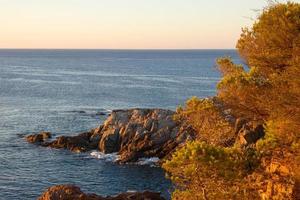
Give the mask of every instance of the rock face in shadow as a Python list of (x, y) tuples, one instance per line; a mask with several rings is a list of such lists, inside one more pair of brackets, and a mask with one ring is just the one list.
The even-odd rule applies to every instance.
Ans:
[(147, 191), (143, 192), (133, 192), (123, 193), (116, 196), (110, 197), (105, 197), (94, 194), (87, 194), (81, 191), (79, 187), (72, 185), (59, 185), (48, 188), (38, 199), (39, 200), (163, 200), (165, 199), (159, 195), (161, 194)]
[(92, 138), (93, 132), (91, 131), (89, 132), (85, 132), (80, 134), (76, 136), (61, 136), (56, 138), (56, 140), (47, 143), (47, 142), (43, 144), (43, 146), (55, 148), (61, 148), (68, 149), (74, 152), (83, 152), (95, 149), (97, 148), (97, 143), (100, 141), (95, 142), (90, 140), (91, 136)]
[[(83, 152), (97, 149), (104, 153), (113, 153), (118, 152), (121, 163), (130, 162), (134, 162), (143, 157), (147, 158), (154, 157), (163, 158), (173, 151), (177, 146), (194, 137), (194, 132), (192, 128), (176, 122), (173, 119), (174, 112), (169, 110), (159, 109), (131, 109), (127, 110), (116, 110), (112, 112), (104, 123), (104, 124), (95, 129), (75, 136), (62, 136), (58, 137), (53, 141), (48, 142), (41, 138), (40, 134), (28, 136), (26, 138), (28, 142), (35, 143), (47, 147), (68, 149), (75, 152)], [(36, 137), (39, 139), (34, 139)]]
[(58, 149), (62, 148), (70, 150), (76, 152), (83, 152), (95, 149), (97, 149), (100, 138), (96, 138), (93, 133), (94, 133), (94, 129), (89, 132), (85, 132), (75, 136), (60, 136), (51, 141), (47, 140), (51, 138), (51, 133), (47, 132), (42, 132), (40, 133), (27, 136), (24, 138), (30, 143), (32, 143), (46, 147), (56, 148)]
[(248, 146), (256, 143), (257, 141), (265, 136), (265, 133), (264, 128), (262, 123), (255, 122), (251, 121), (248, 121), (244, 119), (238, 119), (237, 118), (235, 127), (236, 133), (236, 137), (235, 141), (236, 145), (243, 147), (247, 147)]

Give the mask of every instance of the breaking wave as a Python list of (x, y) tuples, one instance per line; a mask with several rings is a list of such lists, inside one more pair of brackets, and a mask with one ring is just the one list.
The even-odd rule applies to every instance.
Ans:
[(91, 156), (100, 160), (103, 160), (107, 162), (116, 162), (118, 160), (119, 156), (118, 157), (117, 153), (105, 154), (101, 152), (95, 151), (94, 151), (90, 153)]
[[(119, 156), (118, 153), (116, 153), (106, 154), (98, 151), (94, 151), (90, 153), (90, 157), (91, 156), (94, 158), (105, 161), (106, 162), (117, 162), (119, 160)], [(137, 162), (131, 163), (129, 164), (144, 165), (148, 165), (153, 167), (157, 166), (158, 161), (159, 163), (159, 158), (157, 157), (152, 157), (150, 158), (140, 158)]]
[(159, 163), (159, 158), (157, 157), (153, 157), (149, 158), (140, 158), (137, 163), (139, 165), (144, 165), (157, 166), (158, 161)]

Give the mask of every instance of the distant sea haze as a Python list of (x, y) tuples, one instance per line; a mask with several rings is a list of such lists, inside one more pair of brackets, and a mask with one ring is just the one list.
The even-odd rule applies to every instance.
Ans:
[(215, 66), (215, 61), (218, 57), (229, 56), (237, 63), (241, 63), (235, 50), (23, 50), (1, 49), (0, 54), (0, 193), (2, 199), (35, 199), (49, 186), (57, 184), (75, 184), (81, 187), (84, 191), (93, 192), (104, 195), (110, 195), (131, 190), (145, 190), (162, 191), (165, 197), (170, 198), (171, 183), (164, 178), (164, 172), (159, 168), (146, 165), (120, 166), (106, 160), (96, 158), (89, 153), (76, 154), (62, 150), (53, 150), (36, 147), (26, 143), (22, 137), (27, 134), (43, 130), (51, 132), (57, 136), (76, 133), (94, 128), (103, 122), (110, 111), (114, 109), (138, 107), (142, 107), (175, 109), (179, 104), (183, 104), (191, 96), (207, 97), (215, 95), (215, 88), (220, 76)]

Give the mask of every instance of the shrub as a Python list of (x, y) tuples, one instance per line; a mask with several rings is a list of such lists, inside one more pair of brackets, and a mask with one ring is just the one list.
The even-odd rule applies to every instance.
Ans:
[(247, 197), (258, 197), (258, 193), (254, 191), (246, 178), (258, 165), (259, 161), (259, 155), (252, 149), (242, 151), (236, 148), (227, 148), (210, 145), (204, 142), (197, 141), (189, 143), (184, 147), (175, 152), (171, 160), (166, 162), (163, 166), (167, 172), (171, 174), (171, 180), (176, 184), (177, 189), (173, 194), (173, 199), (231, 199), (229, 198), (243, 199)]
[(218, 102), (216, 98), (214, 99), (201, 99), (194, 97), (187, 101), (185, 107), (179, 107), (175, 116), (175, 120), (179, 120), (184, 121), (188, 124), (192, 126), (197, 133), (197, 138), (202, 141), (205, 141), (210, 144), (220, 145), (224, 145), (226, 141), (231, 139), (234, 135), (234, 130), (233, 126), (230, 122), (230, 119), (226, 119), (226, 113), (224, 113), (222, 108), (221, 102)]

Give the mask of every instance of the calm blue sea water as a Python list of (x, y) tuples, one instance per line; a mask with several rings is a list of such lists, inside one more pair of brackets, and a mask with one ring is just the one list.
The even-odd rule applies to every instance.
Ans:
[(222, 56), (231, 56), (235, 61), (240, 62), (235, 50), (180, 50), (172, 51), (82, 50), (0, 50), (0, 199), (35, 199), (48, 187), (52, 185), (69, 183), (79, 185), (85, 192), (93, 192), (104, 195), (110, 195), (129, 190), (147, 190), (162, 191), (167, 197), (169, 194), (170, 182), (164, 178), (164, 173), (161, 169), (148, 166), (128, 165), (118, 165), (91, 157), (89, 153), (77, 154), (68, 151), (48, 149), (28, 144), (21, 138), (25, 134), (46, 130), (58, 135), (65, 134), (73, 134), (93, 128), (103, 122), (106, 116), (95, 116), (96, 112), (122, 108), (141, 107), (157, 107), (175, 109), (178, 104), (183, 104), (186, 99), (192, 96), (204, 97), (214, 95), (216, 83), (219, 79), (219, 75), (215, 67), (215, 59)]

